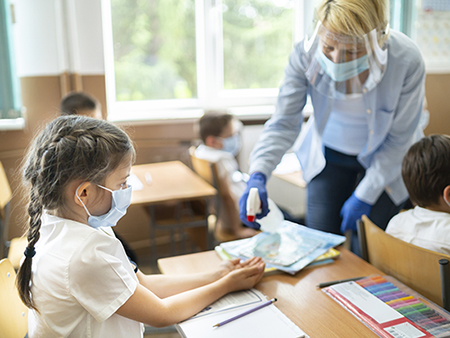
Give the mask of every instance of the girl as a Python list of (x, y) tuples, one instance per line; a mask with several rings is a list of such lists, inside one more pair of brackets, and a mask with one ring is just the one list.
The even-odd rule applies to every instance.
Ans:
[(238, 260), (224, 263), (212, 272), (182, 276), (144, 275), (130, 264), (122, 246), (111, 229), (125, 213), (131, 198), (131, 187), (126, 184), (135, 155), (131, 141), (125, 133), (108, 122), (80, 116), (58, 117), (38, 135), (29, 151), (25, 165), (24, 180), (30, 188), (28, 245), (25, 251), (25, 259), (18, 273), (17, 282), (20, 295), (25, 305), (29, 307), (29, 337), (142, 337), (142, 322), (157, 327), (174, 324), (195, 314), (214, 301), (229, 292), (253, 287), (262, 277), (265, 265), (258, 257), (241, 264)]

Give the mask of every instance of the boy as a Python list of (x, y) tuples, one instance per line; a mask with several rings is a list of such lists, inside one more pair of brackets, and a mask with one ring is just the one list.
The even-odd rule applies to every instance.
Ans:
[(402, 176), (411, 200), (416, 208), (401, 213), (393, 217), (387, 227), (386, 232), (393, 236), (418, 246), (434, 251), (450, 255), (450, 137), (446, 135), (430, 135), (413, 144), (403, 159), (402, 168)]
[(195, 156), (213, 163), (217, 163), (218, 176), (223, 191), (220, 192), (223, 201), (222, 208), (219, 212), (219, 217), (218, 228), (216, 234), (219, 240), (227, 240), (250, 237), (258, 232), (254, 230), (243, 226), (240, 220), (239, 215), (238, 200), (246, 186), (242, 173), (239, 171), (238, 164), (235, 157), (240, 151), (240, 139), (239, 130), (242, 124), (231, 115), (223, 111), (207, 111), (201, 118), (199, 122), (199, 133), (203, 143), (195, 150)]
[(97, 99), (86, 93), (82, 92), (72, 92), (63, 97), (60, 104), (61, 115), (82, 115), (98, 119), (102, 119), (101, 106)]

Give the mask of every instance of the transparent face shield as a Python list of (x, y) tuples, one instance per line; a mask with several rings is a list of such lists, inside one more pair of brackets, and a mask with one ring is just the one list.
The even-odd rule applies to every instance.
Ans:
[(371, 90), (381, 81), (387, 66), (387, 40), (389, 27), (387, 23), (381, 27), (379, 27), (360, 37), (349, 36), (335, 33), (327, 29), (320, 21), (316, 27), (311, 38), (304, 40), (305, 74), (312, 86), (316, 88), (319, 92), (329, 97), (341, 99), (361, 94)]

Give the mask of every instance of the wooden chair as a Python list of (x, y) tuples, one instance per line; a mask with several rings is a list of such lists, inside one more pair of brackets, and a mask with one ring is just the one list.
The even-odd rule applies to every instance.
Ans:
[[(201, 177), (215, 188), (216, 188), (218, 192), (215, 203), (215, 224), (209, 225), (214, 228), (215, 228), (218, 223), (234, 221), (240, 223), (238, 211), (229, 209), (235, 208), (235, 203), (225, 182), (221, 181), (218, 172), (217, 164), (199, 158), (195, 156), (195, 151), (196, 147), (193, 146), (189, 148), (189, 153), (192, 167), (195, 172)], [(220, 242), (228, 241), (237, 239), (232, 235), (217, 231), (216, 228), (215, 235), (216, 239)], [(230, 219), (231, 215), (234, 215), (234, 219)]]
[(7, 251), (8, 246), (9, 248), (8, 235), (9, 222), (10, 210), (10, 204), (12, 197), (12, 193), (5, 171), (1, 162), (0, 163), (0, 259), (6, 257)]
[(9, 243), (9, 245), (8, 256), (7, 256), (15, 270), (19, 269), (21, 260), (24, 255), (24, 252), (28, 243), (28, 241), (26, 237), (17, 237), (12, 239)]
[(450, 261), (450, 256), (419, 247), (403, 241), (388, 234), (373, 223), (367, 216), (363, 215), (361, 220), (358, 223), (358, 235), (363, 259), (364, 259), (388, 275), (392, 276), (435, 303), (449, 310), (450, 306), (448, 295), (448, 291), (450, 287), (450, 280), (448, 266), (448, 261)]
[[(211, 185), (219, 191), (218, 186), (218, 180), (217, 169), (216, 165), (205, 160), (195, 157), (195, 151), (196, 147), (192, 145), (189, 149), (189, 155), (192, 169), (202, 178)], [(219, 194), (215, 196), (214, 205), (214, 210), (212, 215), (208, 219), (208, 232), (214, 233), (218, 217), (218, 213), (220, 208), (220, 198)], [(195, 229), (189, 229), (188, 232), (195, 242), (195, 238), (202, 238), (204, 237), (200, 234), (195, 233), (195, 231), (202, 231)], [(198, 244), (201, 248), (203, 245), (197, 241), (197, 246)]]
[(0, 261), (0, 332), (2, 338), (23, 338), (26, 336), (28, 329), (28, 308), (24, 305), (19, 297), (15, 282), (16, 274), (12, 265), (8, 259), (4, 259)]
[(216, 164), (203, 159), (201, 159), (195, 156), (196, 146), (189, 147), (189, 153), (192, 166), (195, 172), (206, 181), (213, 186), (220, 192), (221, 183), (219, 181), (217, 168)]
[(8, 257), (11, 263), (16, 270), (19, 268), (20, 262), (27, 243), (27, 239), (23, 237), (15, 238), (10, 241), (8, 239), (9, 230), (10, 222), (9, 224), (10, 207), (12, 196), (12, 192), (2, 163), (0, 161), (0, 258)]

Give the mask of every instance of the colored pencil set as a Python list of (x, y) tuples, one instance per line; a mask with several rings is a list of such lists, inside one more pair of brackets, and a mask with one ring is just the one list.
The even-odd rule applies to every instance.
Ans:
[(450, 313), (420, 295), (391, 276), (371, 276), (357, 280), (335, 284), (321, 289), (339, 303), (379, 336), (385, 338), (450, 338)]
[(446, 318), (444, 313), (440, 313), (412, 295), (408, 294), (401, 290), (395, 285), (384, 278), (380, 276), (375, 276), (356, 281), (356, 283), (415, 324), (425, 330), (434, 337), (443, 338), (450, 337), (450, 321), (448, 317)]

